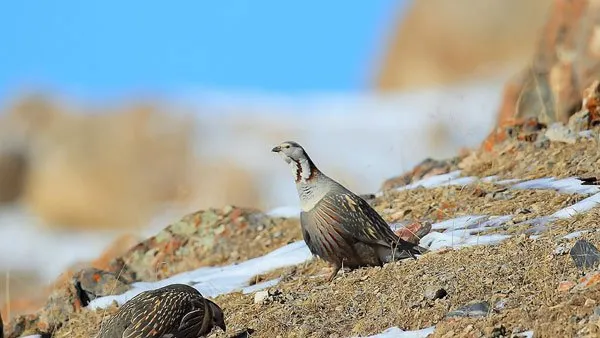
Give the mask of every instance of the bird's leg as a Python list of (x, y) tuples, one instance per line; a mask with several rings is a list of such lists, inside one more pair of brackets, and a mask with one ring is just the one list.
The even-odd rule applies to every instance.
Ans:
[(333, 281), (338, 272), (341, 268), (341, 265), (337, 264), (336, 264), (332, 266), (332, 272), (327, 281), (330, 283)]

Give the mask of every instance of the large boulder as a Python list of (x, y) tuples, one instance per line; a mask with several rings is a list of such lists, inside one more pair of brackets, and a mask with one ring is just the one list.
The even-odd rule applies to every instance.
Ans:
[(507, 126), (522, 124), (526, 120), (533, 118), (546, 125), (556, 122), (568, 123), (569, 117), (582, 107), (582, 93), (600, 77), (600, 5), (597, 1), (581, 0), (554, 0), (550, 14), (538, 40), (536, 50), (530, 63), (505, 86), (497, 123), (497, 129), (493, 131), (484, 144), (487, 148), (491, 148), (493, 144), (506, 138), (505, 131)]
[(529, 59), (535, 48), (535, 39), (546, 18), (550, 2), (546, 0), (488, 0), (484, 1), (462, 0), (435, 0), (419, 1), (410, 1), (410, 7), (401, 6), (383, 53), (381, 63), (376, 65), (375, 85), (378, 90), (385, 91), (402, 90), (433, 85), (448, 84), (471, 79), (492, 76), (519, 69)]

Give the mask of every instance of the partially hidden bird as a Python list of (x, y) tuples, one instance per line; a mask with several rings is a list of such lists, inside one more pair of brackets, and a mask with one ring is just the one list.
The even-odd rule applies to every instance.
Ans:
[(272, 152), (278, 153), (291, 168), (296, 185), (301, 207), (300, 220), (303, 238), (312, 254), (328, 262), (332, 267), (332, 272), (328, 279), (330, 283), (342, 267), (355, 268), (366, 266), (380, 266), (389, 262), (409, 258), (415, 258), (416, 254), (424, 254), (428, 250), (398, 237), (386, 222), (366, 201), (320, 171), (300, 144), (289, 140), (273, 148)]
[(102, 326), (96, 338), (194, 338), (203, 337), (212, 331), (213, 327), (220, 327), (224, 332), (226, 328), (223, 313), (218, 305), (202, 296), (200, 292), (191, 286), (183, 284), (172, 284), (161, 288), (149, 291), (144, 291), (125, 303), (114, 316), (110, 317)]

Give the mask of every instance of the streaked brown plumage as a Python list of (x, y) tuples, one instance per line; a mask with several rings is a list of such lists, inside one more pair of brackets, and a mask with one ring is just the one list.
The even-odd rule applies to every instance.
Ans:
[(117, 313), (103, 324), (97, 338), (196, 338), (209, 334), (215, 325), (225, 331), (226, 327), (224, 323), (223, 313), (219, 306), (203, 297), (195, 288), (184, 284), (173, 284), (154, 290), (142, 292), (124, 304)]
[(364, 266), (379, 266), (391, 261), (409, 258), (427, 251), (426, 249), (399, 238), (377, 212), (364, 200), (321, 172), (317, 168), (301, 146), (294, 142), (285, 142), (271, 151), (279, 153), (290, 166), (294, 175), (302, 209), (300, 220), (304, 240), (312, 253), (328, 262), (333, 266), (333, 271), (328, 280), (332, 281), (342, 266), (353, 268)]

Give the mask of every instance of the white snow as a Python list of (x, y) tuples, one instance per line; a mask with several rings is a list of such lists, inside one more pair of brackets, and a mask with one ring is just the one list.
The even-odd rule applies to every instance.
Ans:
[(418, 330), (406, 331), (400, 329), (396, 327), (389, 328), (379, 334), (369, 336), (366, 338), (425, 338), (432, 334), (435, 330), (435, 326), (431, 326), (423, 329)]
[(398, 191), (413, 189), (418, 187), (431, 188), (440, 186), (444, 184), (449, 184), (453, 180), (459, 178), (461, 171), (457, 170), (458, 171), (453, 171), (449, 173), (431, 176), (417, 181), (408, 185), (397, 188)]
[(556, 190), (562, 193), (575, 194), (573, 193), (584, 194), (594, 194), (600, 192), (600, 187), (596, 186), (581, 185), (582, 181), (574, 177), (561, 179), (551, 178), (543, 178), (526, 181), (512, 185), (511, 188), (516, 189), (543, 189)]
[(268, 216), (275, 217), (298, 218), (300, 214), (301, 210), (299, 206), (280, 206), (282, 207), (278, 207), (274, 208), (267, 212)]
[(491, 176), (480, 178), (472, 176), (464, 177), (460, 177), (461, 171), (457, 170), (444, 174), (436, 175), (428, 177), (395, 189), (399, 191), (414, 189), (418, 187), (431, 188), (453, 185), (458, 185), (465, 186), (480, 181), (488, 183), (493, 183), (501, 185), (508, 185), (512, 189), (538, 189), (555, 190), (562, 193), (575, 194), (594, 194), (600, 192), (600, 186), (586, 185), (582, 185), (582, 181), (574, 177), (559, 179), (551, 177), (547, 178), (542, 178), (530, 180), (516, 179), (512, 179), (498, 180), (498, 176)]
[[(273, 251), (263, 256), (245, 261), (238, 264), (234, 264), (221, 267), (205, 267), (175, 275), (157, 282), (139, 282), (133, 284), (133, 288), (121, 295), (101, 297), (93, 300), (89, 303), (89, 308), (103, 308), (108, 306), (114, 301), (121, 305), (141, 292), (158, 288), (171, 284), (178, 283), (191, 285), (200, 291), (204, 296), (213, 297), (245, 288), (251, 277), (278, 268), (299, 264), (311, 258), (311, 254), (303, 241), (298, 241)], [(269, 284), (263, 284), (266, 288)]]
[(517, 334), (519, 337), (522, 336), (525, 338), (533, 338), (534, 334), (534, 331), (533, 331), (529, 330), (531, 331), (525, 331)]
[(566, 235), (561, 238), (566, 239), (572, 239), (577, 238), (583, 235), (584, 234), (590, 232), (587, 230), (578, 230), (580, 231), (575, 231)]
[(554, 213), (551, 217), (562, 219), (570, 218), (579, 213), (586, 212), (600, 204), (600, 193), (591, 196), (583, 200), (578, 202), (571, 206), (561, 209)]
[(509, 235), (496, 234), (484, 235), (473, 235), (466, 233), (458, 234), (455, 232), (444, 233), (432, 232), (422, 238), (420, 242), (421, 245), (430, 249), (431, 250), (437, 250), (448, 247), (453, 248), (458, 248), (467, 246), (491, 244), (496, 244), (510, 237)]
[(465, 228), (478, 223), (478, 221), (486, 218), (486, 216), (478, 215), (466, 215), (468, 216), (463, 216), (446, 220), (436, 223), (432, 225), (432, 230), (452, 230)]

